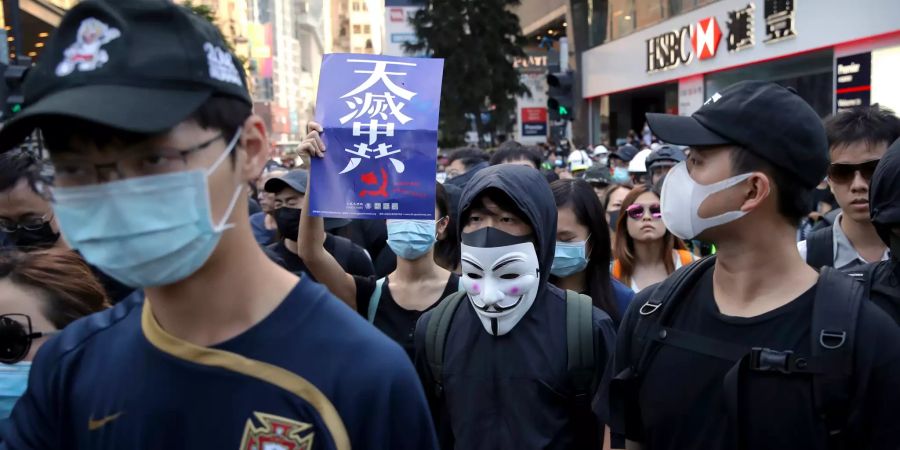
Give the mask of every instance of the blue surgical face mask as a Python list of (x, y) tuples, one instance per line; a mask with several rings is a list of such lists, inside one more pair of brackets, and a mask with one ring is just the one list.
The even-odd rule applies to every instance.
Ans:
[(11, 365), (4, 364), (0, 364), (0, 419), (5, 419), (9, 417), (13, 408), (18, 400), (25, 392), (31, 367), (31, 362), (22, 361)]
[(621, 184), (622, 183), (626, 183), (630, 181), (630, 175), (627, 168), (621, 167), (616, 167), (613, 171), (612, 178), (613, 182)]
[(583, 271), (586, 267), (589, 260), (586, 256), (586, 248), (587, 240), (578, 242), (556, 242), (556, 247), (551, 270), (552, 275), (563, 278)]
[(391, 249), (397, 256), (406, 260), (416, 260), (427, 254), (434, 244), (436, 240), (436, 225), (434, 220), (388, 220), (387, 224), (388, 238), (387, 242)]
[(122, 283), (132, 287), (151, 287), (172, 284), (190, 276), (203, 266), (217, 245), (223, 231), (234, 226), (225, 223), (231, 214), (241, 194), (244, 184), (239, 183), (224, 214), (217, 224), (213, 222), (207, 176), (216, 170), (233, 150), (239, 138), (239, 131), (215, 163), (208, 170), (194, 170), (134, 178), (87, 186), (53, 189), (54, 209), (63, 235), (68, 243), (82, 254), (86, 261)]

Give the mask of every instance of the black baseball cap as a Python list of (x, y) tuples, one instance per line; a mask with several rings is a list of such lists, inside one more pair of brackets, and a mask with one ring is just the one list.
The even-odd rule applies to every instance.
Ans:
[(682, 149), (672, 145), (665, 144), (650, 154), (646, 161), (646, 166), (648, 171), (655, 166), (665, 163), (669, 163), (673, 165), (686, 160), (684, 151)]
[(308, 172), (303, 169), (294, 169), (278, 177), (274, 177), (266, 181), (264, 188), (266, 192), (277, 194), (286, 188), (290, 188), (300, 193), (306, 194), (308, 178)]
[(694, 147), (735, 144), (743, 147), (769, 162), (793, 175), (809, 188), (817, 186), (825, 176), (829, 161), (827, 140), (822, 121), (810, 105), (794, 91), (771, 82), (755, 81), (743, 81), (734, 84), (712, 95), (699, 110), (690, 116), (682, 116), (653, 113), (646, 114), (650, 128), (657, 137), (666, 142)]
[(589, 183), (596, 185), (597, 184), (608, 185), (613, 184), (613, 180), (612, 180), (607, 167), (593, 166), (586, 170), (584, 176), (584, 180)]
[[(308, 171), (303, 169), (294, 169), (281, 176), (272, 178), (267, 181), (264, 186), (265, 191), (271, 193), (278, 193), (286, 188), (290, 188), (300, 193), (305, 194), (308, 180)], [(351, 219), (339, 218), (324, 218), (324, 227), (326, 231), (330, 231), (347, 226), (351, 223)]]
[(24, 109), (0, 128), (0, 151), (20, 144), (47, 117), (75, 118), (134, 133), (153, 134), (165, 132), (186, 119), (212, 96), (227, 96), (252, 104), (247, 88), (246, 77), (240, 61), (230, 53), (220, 32), (208, 21), (170, 0), (88, 0), (78, 4), (66, 13), (35, 66), (28, 73), (23, 85)]
[(626, 162), (630, 162), (637, 154), (639, 151), (637, 148), (630, 144), (626, 144), (619, 147), (616, 151), (609, 154), (609, 158), (617, 158), (622, 160)]

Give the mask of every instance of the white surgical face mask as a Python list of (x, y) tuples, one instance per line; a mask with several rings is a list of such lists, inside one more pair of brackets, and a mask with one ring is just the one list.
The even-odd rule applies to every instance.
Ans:
[(666, 176), (661, 193), (661, 200), (662, 218), (666, 228), (676, 236), (685, 240), (692, 239), (708, 229), (734, 221), (744, 216), (747, 212), (739, 211), (731, 211), (709, 218), (703, 218), (699, 216), (698, 212), (701, 205), (707, 198), (714, 194), (725, 190), (749, 178), (753, 173), (742, 174), (708, 185), (702, 185), (693, 180), (689, 173), (685, 162), (681, 162), (673, 167)]
[(475, 232), (463, 234), (461, 249), (462, 285), (467, 292), (471, 304), (487, 332), (494, 336), (506, 335), (522, 319), (534, 303), (540, 282), (539, 261), (535, 247), (530, 238), (513, 236), (494, 228), (484, 228)]

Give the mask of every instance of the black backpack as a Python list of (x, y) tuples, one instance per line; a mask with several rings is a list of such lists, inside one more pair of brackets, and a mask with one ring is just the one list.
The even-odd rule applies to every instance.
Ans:
[[(665, 325), (671, 319), (680, 301), (715, 262), (714, 255), (680, 269), (654, 288), (648, 300), (638, 308), (639, 314), (633, 330), (629, 358), (632, 365), (616, 375), (611, 388), (611, 402), (618, 430), (624, 430), (624, 420), (641, 421), (636, 407), (636, 393), (642, 376), (660, 345), (668, 345), (722, 359), (736, 362), (723, 379), (728, 415), (734, 424), (744, 423), (741, 418), (742, 376), (749, 371), (778, 372), (788, 375), (812, 376), (815, 408), (828, 431), (827, 446), (829, 450), (846, 448), (844, 440), (848, 417), (855, 407), (851, 382), (857, 321), (864, 296), (864, 285), (829, 267), (821, 268), (812, 315), (812, 346), (809, 355), (760, 347), (746, 347), (670, 328)], [(739, 429), (735, 448), (744, 448), (745, 442)]]
[[(834, 249), (833, 226), (829, 226), (810, 233), (807, 237), (807, 252), (806, 263), (818, 271), (825, 267), (834, 267)], [(864, 265), (847, 270), (842, 270), (843, 273), (869, 286), (872, 273)], [(868, 290), (865, 296), (868, 297)]]
[[(593, 442), (590, 435), (596, 431), (591, 416), (590, 405), (594, 388), (599, 384), (599, 375), (594, 355), (594, 337), (592, 316), (593, 304), (590, 297), (566, 290), (567, 362), (567, 369), (575, 391), (573, 405), (575, 424), (580, 442)], [(443, 397), (443, 359), (446, 342), (453, 316), (460, 304), (466, 297), (466, 291), (461, 290), (445, 298), (434, 308), (426, 330), (425, 356), (434, 381), (434, 393), (437, 398)]]
[(834, 255), (833, 226), (829, 226), (812, 232), (806, 238), (807, 248), (806, 262), (817, 271), (823, 267), (834, 267)]

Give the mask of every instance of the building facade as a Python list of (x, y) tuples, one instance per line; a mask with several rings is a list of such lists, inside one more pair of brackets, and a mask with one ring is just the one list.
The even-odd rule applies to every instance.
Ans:
[(594, 2), (607, 8), (590, 13), (589, 39), (594, 46), (581, 55), (583, 96), (589, 103), (589, 136), (593, 144), (618, 143), (632, 130), (641, 133), (647, 111), (689, 115), (698, 109), (707, 97), (729, 84), (746, 79), (768, 80), (794, 88), (823, 118), (840, 108), (878, 103), (900, 111), (900, 87), (892, 80), (900, 66), (900, 2), (893, 0), (720, 0), (672, 0), (668, 2), (636, 0)]

